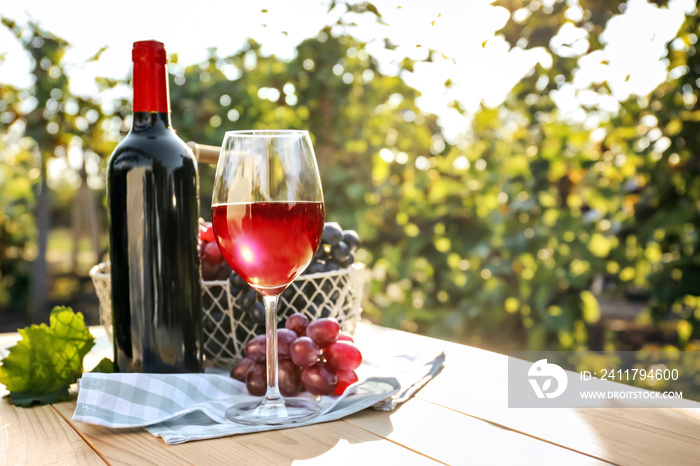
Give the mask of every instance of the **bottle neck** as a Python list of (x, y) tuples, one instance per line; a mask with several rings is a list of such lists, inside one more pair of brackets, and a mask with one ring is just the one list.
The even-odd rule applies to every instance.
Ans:
[(133, 68), (133, 111), (136, 118), (136, 113), (145, 112), (155, 112), (169, 114), (170, 112), (168, 82), (167, 68), (165, 62), (149, 57), (135, 57)]
[(132, 129), (131, 131), (136, 133), (148, 130), (154, 128), (159, 128), (163, 130), (170, 129), (171, 125), (170, 112), (148, 112), (142, 111), (133, 113)]

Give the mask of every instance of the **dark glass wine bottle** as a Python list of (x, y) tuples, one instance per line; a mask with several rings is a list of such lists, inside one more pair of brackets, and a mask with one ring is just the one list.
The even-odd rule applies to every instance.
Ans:
[(133, 45), (133, 121), (131, 131), (118, 145), (109, 159), (107, 181), (110, 224), (110, 249), (115, 370), (122, 372), (174, 373), (203, 371), (202, 345), (200, 262), (198, 248), (199, 189), (196, 161), (190, 149), (171, 128), (165, 48), (161, 42), (140, 40)]

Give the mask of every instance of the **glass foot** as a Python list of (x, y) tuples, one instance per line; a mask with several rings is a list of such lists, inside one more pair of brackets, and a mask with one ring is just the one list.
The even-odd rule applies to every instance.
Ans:
[(286, 399), (280, 398), (275, 400), (269, 400), (244, 402), (233, 406), (227, 409), (225, 413), (225, 417), (230, 420), (237, 423), (247, 425), (285, 425), (298, 423), (306, 421), (318, 416), (321, 411), (320, 405), (314, 401), (302, 399)]

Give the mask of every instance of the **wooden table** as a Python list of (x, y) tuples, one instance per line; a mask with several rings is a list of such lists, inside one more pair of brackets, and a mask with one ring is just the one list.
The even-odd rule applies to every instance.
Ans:
[[(89, 464), (139, 465), (203, 464), (327, 464), (331, 465), (392, 463), (397, 464), (626, 464), (672, 465), (700, 464), (700, 408), (686, 409), (655, 408), (643, 409), (507, 409), (507, 357), (497, 353), (361, 323), (356, 336), (357, 344), (362, 348), (377, 345), (387, 348), (423, 348), (427, 351), (446, 351), (446, 368), (413, 398), (392, 413), (367, 410), (334, 422), (268, 432), (242, 435), (170, 446), (141, 429), (117, 430), (71, 421), (76, 400), (26, 409), (15, 407), (0, 399), (0, 465)], [(86, 358), (85, 368), (92, 367), (102, 356), (111, 354), (111, 347), (102, 329), (94, 326), (91, 330), (98, 344)], [(17, 334), (0, 334), (0, 348), (11, 347), (18, 338)]]

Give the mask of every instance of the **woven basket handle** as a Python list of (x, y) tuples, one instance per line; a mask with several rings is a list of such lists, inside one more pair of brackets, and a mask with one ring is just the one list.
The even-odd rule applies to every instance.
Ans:
[(193, 141), (187, 143), (192, 150), (199, 164), (200, 163), (217, 164), (219, 157), (220, 151), (220, 147), (216, 146), (207, 145), (199, 144)]

